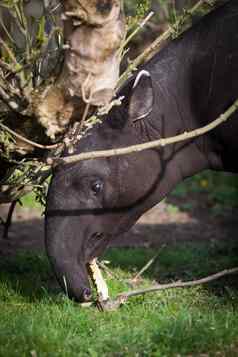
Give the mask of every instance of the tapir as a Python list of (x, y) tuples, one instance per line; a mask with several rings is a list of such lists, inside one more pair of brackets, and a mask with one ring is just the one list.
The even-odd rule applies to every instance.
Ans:
[[(175, 186), (186, 178), (206, 169), (238, 173), (238, 113), (234, 113), (228, 121), (202, 136), (164, 147), (116, 157), (93, 159), (72, 164), (62, 164), (55, 168), (48, 192), (45, 227), (47, 253), (59, 283), (69, 296), (77, 301), (86, 301), (90, 299), (91, 293), (87, 271), (87, 263), (104, 252), (110, 241), (130, 228), (143, 213), (162, 200)], [(116, 106), (103, 118), (101, 123), (96, 124), (75, 144), (74, 153), (78, 153), (124, 147), (157, 139), (169, 137), (204, 126), (218, 117), (238, 98), (238, 0), (230, 0), (205, 16), (190, 29), (171, 42), (135, 73), (118, 92), (118, 97), (124, 97), (120, 106)], [(70, 155), (66, 148), (63, 156)]]

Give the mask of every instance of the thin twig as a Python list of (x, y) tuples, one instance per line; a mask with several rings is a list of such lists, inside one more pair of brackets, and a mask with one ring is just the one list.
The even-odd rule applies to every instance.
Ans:
[(4, 222), (4, 228), (3, 235), (3, 239), (8, 239), (9, 228), (10, 228), (12, 222), (12, 218), (14, 211), (16, 205), (18, 201), (16, 200), (12, 202), (11, 202), (7, 217), (6, 222)]
[(179, 281), (177, 282), (166, 284), (157, 284), (148, 288), (142, 289), (121, 293), (117, 296), (116, 300), (118, 300), (122, 299), (125, 301), (130, 297), (145, 294), (151, 292), (159, 291), (174, 288), (190, 287), (199, 285), (207, 283), (218, 279), (225, 276), (225, 275), (229, 275), (238, 273), (238, 267), (234, 267), (236, 268), (228, 269), (224, 270), (215, 274), (196, 280), (184, 282)]
[(0, 65), (3, 69), (8, 71), (12, 73), (13, 73), (12, 67), (7, 63), (5, 62), (0, 58)]
[(91, 103), (90, 105), (90, 100), (88, 103), (87, 101), (85, 108), (82, 119), (80, 122), (80, 124), (76, 132), (76, 140), (77, 138), (77, 137), (81, 131), (85, 123), (85, 121), (87, 117)]
[(0, 36), (0, 44), (4, 49), (7, 53), (11, 60), (17, 67), (21, 65), (18, 63), (16, 58), (14, 54), (10, 48), (2, 38)]
[(23, 196), (31, 192), (32, 192), (32, 186), (27, 187), (23, 185), (22, 185), (18, 187), (14, 187), (13, 189), (9, 188), (9, 189), (3, 192), (0, 192), (0, 204), (3, 204), (12, 202), (19, 199)]
[(30, 140), (17, 133), (11, 129), (0, 122), (0, 127), (1, 127), (5, 130), (22, 141), (31, 145), (34, 147), (42, 149), (50, 150), (58, 148), (61, 144), (46, 145), (42, 145), (33, 141)]
[(98, 262), (98, 266), (108, 274), (108, 276), (121, 282), (123, 282), (125, 281), (118, 276), (118, 275), (113, 272), (102, 262), (98, 261), (97, 264)]
[(11, 75), (17, 80), (19, 88), (21, 92), (24, 96), (24, 100), (25, 98), (29, 103), (30, 101), (30, 100), (25, 89), (25, 84), (23, 69), (25, 68), (22, 66), (16, 65), (16, 68), (10, 64), (7, 63), (0, 59), (0, 67), (4, 70), (8, 71), (9, 73), (4, 76), (4, 81), (7, 82), (7, 79), (9, 75)]
[(15, 112), (19, 110), (19, 106), (17, 102), (16, 104), (16, 101), (12, 100), (12, 99), (4, 88), (0, 85), (0, 100), (2, 100), (9, 108), (11, 110)]
[[(125, 72), (121, 76), (118, 81), (117, 86), (118, 90), (126, 80), (130, 77), (132, 72), (137, 69), (137, 67), (143, 63), (148, 60), (157, 52), (167, 43), (169, 39), (173, 38), (176, 33), (181, 34), (187, 27), (183, 25), (187, 24), (189, 19), (199, 10), (204, 8), (204, 5), (208, 5), (208, 1), (200, 0), (194, 6), (181, 16), (178, 19), (175, 23), (174, 26), (170, 26), (165, 32), (152, 42), (152, 44), (147, 47), (144, 51), (129, 64)], [(213, 4), (209, 2), (211, 9), (221, 0), (213, 0)], [(180, 30), (175, 32), (175, 28)]]
[(231, 116), (238, 108), (238, 98), (228, 109), (215, 120), (203, 127), (168, 138), (164, 138), (149, 142), (141, 144), (134, 145), (118, 149), (102, 150), (90, 152), (83, 153), (66, 157), (56, 158), (47, 158), (47, 164), (51, 165), (55, 163), (56, 164), (69, 164), (85, 160), (110, 157), (116, 156), (120, 156), (142, 151), (145, 150), (157, 148), (194, 138), (202, 135), (210, 131), (215, 128), (219, 125), (227, 121)]
[(122, 45), (119, 50), (119, 54), (121, 54), (123, 50), (128, 44), (132, 39), (145, 25), (151, 18), (154, 14), (154, 12), (152, 11), (141, 21), (143, 22), (139, 23), (135, 30), (128, 36), (122, 44)]
[(151, 258), (141, 270), (131, 279), (130, 278), (130, 283), (132, 283), (132, 284), (136, 282), (142, 275), (145, 271), (149, 269), (149, 267), (153, 264), (160, 254), (162, 249), (164, 249), (166, 245), (164, 243), (161, 248), (159, 252)]
[[(4, 23), (4, 21), (2, 21), (1, 15), (0, 17), (0, 24), (4, 31), (4, 34), (7, 36), (11, 43), (14, 43), (14, 40), (6, 27)], [(0, 8), (2, 7), (0, 4)]]

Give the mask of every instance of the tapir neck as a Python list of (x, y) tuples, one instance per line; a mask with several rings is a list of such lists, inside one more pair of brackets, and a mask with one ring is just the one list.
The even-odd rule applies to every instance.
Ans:
[[(144, 67), (152, 76), (154, 95), (154, 109), (146, 125), (150, 140), (160, 137), (169, 137), (204, 126), (214, 120), (225, 111), (236, 98), (238, 89), (237, 74), (238, 68), (237, 55), (238, 49), (236, 39), (230, 35), (237, 32), (237, 17), (233, 15), (238, 7), (237, 1), (229, 1), (225, 7), (221, 7), (207, 16), (200, 22), (195, 25), (192, 30), (188, 31), (181, 37), (175, 40), (160, 52)], [(238, 171), (238, 165), (230, 160), (230, 155), (238, 152), (237, 136), (238, 132), (238, 126), (235, 121), (231, 121), (206, 134), (192, 141), (206, 158), (208, 168), (236, 172)], [(188, 174), (192, 174), (198, 171), (197, 165), (191, 165), (195, 168)], [(227, 27), (223, 25), (227, 18)], [(207, 45), (204, 47), (204, 39)]]
[[(166, 146), (162, 148), (150, 150), (150, 154), (142, 160), (144, 160), (142, 164), (145, 173), (150, 172), (154, 182), (153, 187), (150, 191), (145, 200), (141, 200), (133, 209), (132, 213), (129, 218), (133, 217), (132, 224), (136, 218), (139, 218), (142, 214), (162, 200), (166, 196), (181, 182), (186, 178), (194, 175), (206, 169), (210, 168), (210, 163), (203, 151), (195, 141), (188, 141)], [(165, 116), (162, 119), (165, 122), (161, 125), (161, 118), (155, 117), (147, 122), (147, 124), (139, 123), (136, 125), (141, 128), (140, 132), (143, 137), (143, 141), (154, 140), (163, 137), (173, 136), (185, 131), (181, 117), (176, 115), (173, 117), (175, 130), (168, 125), (170, 119)], [(160, 128), (163, 127), (164, 135), (161, 135)], [(131, 224), (127, 222), (124, 224), (128, 226)], [(147, 168), (153, 167), (151, 171)]]
[[(182, 93), (174, 93), (174, 88), (176, 84), (176, 74), (171, 73), (163, 82), (163, 85), (155, 81), (154, 85), (155, 103), (153, 111), (151, 115), (143, 121), (135, 123), (136, 129), (140, 134), (142, 142), (172, 137), (194, 129), (200, 127), (191, 113), (188, 98), (183, 102)], [(170, 145), (157, 149), (160, 160), (160, 164), (167, 180), (166, 187), (162, 191), (166, 194), (177, 184), (186, 178), (194, 175), (206, 169), (212, 168), (219, 169), (220, 164), (213, 153), (212, 143), (208, 135), (203, 137), (185, 141)], [(167, 93), (166, 97), (163, 93)]]

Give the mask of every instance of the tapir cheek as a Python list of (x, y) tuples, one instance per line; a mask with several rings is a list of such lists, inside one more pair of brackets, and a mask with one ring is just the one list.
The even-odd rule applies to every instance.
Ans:
[(86, 245), (84, 255), (85, 253), (85, 260), (88, 262), (92, 260), (93, 258), (101, 256), (104, 252), (108, 245), (110, 241), (110, 236), (108, 235), (104, 235), (103, 232), (100, 236), (95, 234), (95, 238), (91, 237), (92, 238), (88, 240)]

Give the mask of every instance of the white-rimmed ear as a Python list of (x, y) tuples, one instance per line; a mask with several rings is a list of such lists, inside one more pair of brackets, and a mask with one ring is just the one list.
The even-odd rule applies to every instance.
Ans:
[(134, 82), (132, 89), (132, 93), (129, 102), (129, 116), (130, 120), (134, 122), (138, 120), (142, 119), (148, 116), (151, 112), (153, 108), (154, 97), (151, 77), (149, 72), (145, 70), (141, 70), (138, 74)]

